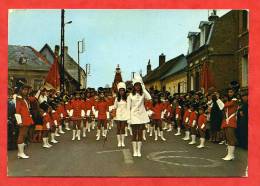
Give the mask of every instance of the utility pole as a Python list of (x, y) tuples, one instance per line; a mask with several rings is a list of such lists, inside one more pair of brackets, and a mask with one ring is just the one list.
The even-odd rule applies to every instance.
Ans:
[(90, 76), (90, 64), (86, 64), (86, 87), (87, 89), (88, 81), (88, 76)]
[[(78, 46), (78, 79), (79, 85), (78, 86), (78, 90), (80, 90), (81, 83), (80, 72), (80, 53), (84, 53), (85, 49), (85, 41), (83, 38), (82, 40), (77, 42)], [(80, 49), (80, 45), (81, 43), (81, 47)]]

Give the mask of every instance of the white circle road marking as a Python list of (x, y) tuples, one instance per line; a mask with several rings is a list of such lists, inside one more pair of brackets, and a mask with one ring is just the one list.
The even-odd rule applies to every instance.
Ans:
[[(221, 165), (222, 164), (218, 161), (210, 159), (200, 157), (196, 157), (184, 156), (186, 155), (181, 156), (171, 155), (173, 153), (186, 153), (189, 151), (162, 151), (160, 152), (155, 152), (151, 153), (146, 157), (150, 160), (154, 161), (171, 165), (187, 167), (201, 167), (205, 168), (210, 167), (216, 167)], [(196, 160), (201, 160), (206, 161), (211, 163), (205, 165), (195, 164), (190, 164), (183, 162), (184, 163), (180, 163), (164, 160), (166, 159), (194, 159), (194, 162), (196, 162)], [(170, 155), (165, 155), (168, 154), (169, 154), (170, 152)]]

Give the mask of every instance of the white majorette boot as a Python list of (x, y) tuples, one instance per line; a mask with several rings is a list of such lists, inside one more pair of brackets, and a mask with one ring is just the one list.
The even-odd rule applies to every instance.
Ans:
[(56, 128), (55, 131), (55, 136), (59, 137), (60, 135), (58, 132), (58, 128)]
[(106, 128), (104, 131), (104, 137), (106, 138), (108, 131)]
[(197, 146), (197, 148), (204, 148), (205, 146), (205, 138), (200, 138), (200, 145)]
[(160, 136), (163, 141), (166, 141), (165, 137), (164, 139), (163, 131), (160, 131), (161, 135)]
[(180, 133), (181, 129), (179, 126), (177, 129), (177, 133), (173, 134), (176, 136), (177, 136), (181, 135), (181, 131)]
[(128, 127), (125, 127), (125, 136), (128, 136)]
[(128, 126), (128, 129), (131, 137), (133, 135), (131, 126)]
[(137, 156), (140, 157), (141, 157), (141, 149), (142, 143), (143, 142), (139, 141), (137, 143)]
[(170, 124), (169, 123), (167, 132), (171, 132), (173, 130), (173, 126)]
[(146, 141), (146, 130), (143, 130), (142, 133), (143, 140)]
[(49, 138), (44, 137), (46, 138), (42, 138), (43, 142), (43, 147), (46, 148), (50, 148), (50, 147), (47, 143), (47, 139)]
[(59, 132), (60, 134), (64, 134), (65, 133), (62, 128), (62, 125), (59, 125)]
[(124, 133), (122, 136), (121, 134), (121, 143), (122, 147), (125, 147), (125, 142), (124, 144), (125, 137)]
[(90, 124), (91, 123), (87, 122), (87, 131), (90, 132)]
[(70, 131), (71, 129), (69, 127), (69, 122), (65, 122), (65, 130)]
[(104, 127), (100, 128), (102, 129), (102, 136), (105, 137), (105, 132)]
[(191, 135), (192, 141), (188, 143), (191, 144), (189, 145), (196, 144), (196, 135)]
[(80, 139), (81, 135), (81, 130), (78, 129), (77, 132), (77, 136), (79, 142), (81, 138)]
[(133, 156), (136, 157), (137, 157), (137, 142), (135, 141), (132, 142), (133, 150)]
[(52, 146), (49, 142), (49, 138), (47, 136), (46, 141), (46, 142), (49, 147), (53, 147)]
[(97, 132), (97, 136), (96, 140), (99, 141), (100, 140), (101, 130), (98, 129)]
[(72, 140), (74, 141), (76, 137), (76, 130), (73, 130), (73, 135)]
[(118, 145), (116, 146), (121, 147), (122, 146), (121, 137), (122, 136), (118, 134), (117, 137)]
[(185, 137), (182, 139), (185, 141), (190, 140), (190, 131), (185, 131)]
[(150, 133), (150, 124), (147, 124), (146, 129), (147, 127), (147, 133)]
[(93, 121), (91, 122), (92, 128), (93, 131), (95, 128), (95, 121)]
[(154, 132), (155, 134), (155, 141), (159, 140), (158, 139), (158, 130), (156, 128)]
[(51, 142), (56, 144), (57, 143), (59, 142), (55, 140), (55, 133), (51, 133)]
[(152, 137), (153, 129), (152, 125), (150, 128), (150, 132), (149, 136)]
[(17, 158), (21, 159), (19, 158), (23, 159), (27, 159), (30, 157), (28, 156), (24, 153), (24, 148), (25, 144), (23, 142), (22, 144), (18, 144), (18, 151)]
[(228, 161), (234, 160), (235, 157), (234, 156), (235, 146), (230, 146), (228, 145), (227, 147), (228, 151), (228, 155), (227, 153), (226, 157), (222, 158), (223, 160)]
[(83, 137), (86, 137), (86, 127), (83, 127)]

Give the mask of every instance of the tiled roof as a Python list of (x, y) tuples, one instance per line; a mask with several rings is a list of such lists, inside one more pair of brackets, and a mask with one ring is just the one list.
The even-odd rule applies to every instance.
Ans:
[(187, 61), (185, 56), (183, 55), (182, 55), (177, 58), (175, 60), (174, 64), (168, 72), (159, 79), (162, 80), (170, 76), (180, 72), (184, 70), (185, 70), (185, 69), (187, 66)]
[[(50, 63), (38, 52), (33, 48), (32, 47), (24, 46), (8, 45), (8, 69), (13, 70), (19, 70), (24, 69), (25, 71), (30, 70), (44, 71), (48, 71), (50, 67)], [(21, 63), (18, 61), (22, 58), (20, 57), (24, 57), (25, 60), (26, 58), (26, 62), (25, 63)]]
[(144, 83), (148, 83), (152, 81), (160, 80), (162, 76), (163, 76), (169, 72), (175, 65), (175, 64), (181, 57), (182, 59), (184, 55), (182, 54), (166, 62), (161, 66), (159, 66), (153, 70), (145, 76), (143, 78)]

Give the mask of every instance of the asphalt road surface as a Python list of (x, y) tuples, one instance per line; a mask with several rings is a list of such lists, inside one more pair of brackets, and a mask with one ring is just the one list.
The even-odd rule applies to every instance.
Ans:
[(117, 148), (116, 130), (115, 127), (108, 133), (108, 139), (105, 145), (102, 138), (100, 142), (95, 140), (95, 131), (88, 132), (86, 138), (81, 138), (81, 141), (71, 141), (72, 131), (69, 131), (65, 134), (55, 138), (61, 142), (48, 149), (44, 149), (40, 143), (31, 143), (25, 152), (32, 157), (29, 159), (16, 159), (17, 151), (8, 151), (8, 176), (44, 176), (48, 177), (53, 176), (59, 176), (74, 177), (78, 176), (91, 177), (242, 177), (247, 175), (247, 150), (236, 148), (236, 160), (227, 162), (220, 159), (226, 155), (225, 145), (213, 144), (206, 141), (206, 148), (202, 149), (197, 149), (195, 145), (190, 145), (179, 137), (174, 136), (174, 132), (165, 132), (166, 141), (154, 141), (154, 137), (147, 136), (147, 141), (143, 142), (142, 153), (142, 157), (132, 157), (132, 152), (131, 137), (126, 137), (126, 148)]

